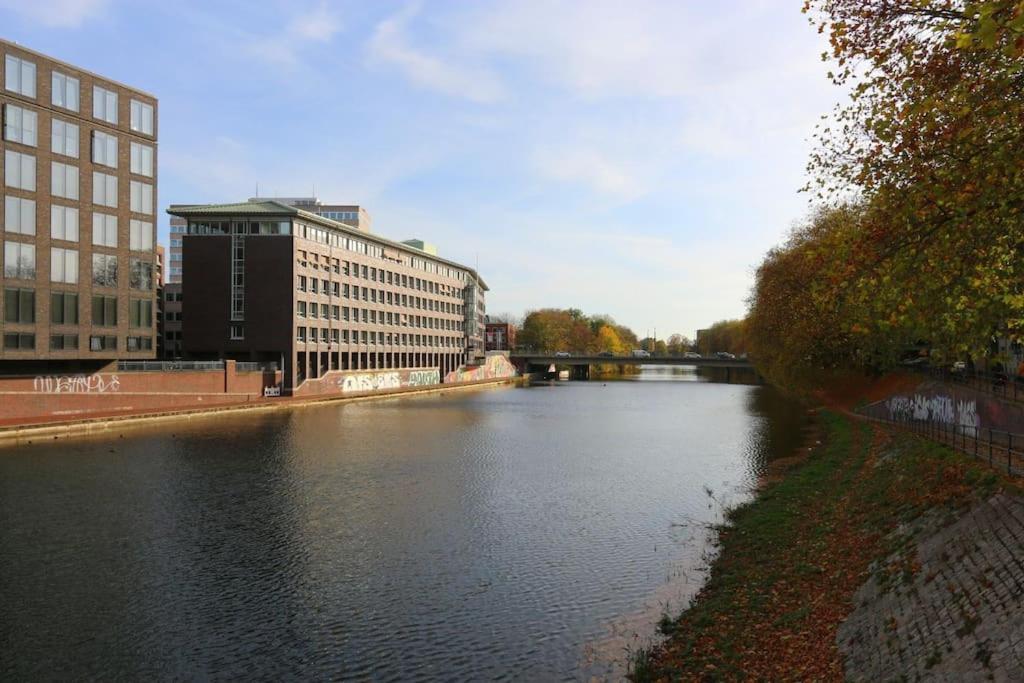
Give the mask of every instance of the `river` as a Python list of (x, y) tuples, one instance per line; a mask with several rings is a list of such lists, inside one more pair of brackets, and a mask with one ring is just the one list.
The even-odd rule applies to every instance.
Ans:
[(130, 429), (115, 434), (0, 449), (0, 678), (179, 679), (568, 680), (621, 677), (627, 650), (648, 643), (661, 611), (677, 612), (703, 581), (710, 552), (706, 525), (721, 520), (722, 506), (745, 501), (769, 460), (792, 453), (799, 442), (803, 413), (768, 387), (704, 382), (690, 370), (653, 369), (630, 381), (567, 382), (311, 407), (265, 415), (232, 416)]

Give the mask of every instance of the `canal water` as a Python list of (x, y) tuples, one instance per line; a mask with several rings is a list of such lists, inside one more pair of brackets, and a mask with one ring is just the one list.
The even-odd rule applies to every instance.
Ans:
[(799, 443), (803, 412), (766, 387), (704, 382), (691, 371), (655, 368), (630, 381), (561, 383), (307, 408), (270, 415), (216, 418), (123, 431), (112, 436), (35, 444), (0, 450), (0, 679), (74, 678), (141, 679), (571, 680), (621, 677), (628, 650), (649, 643), (661, 611), (676, 612), (701, 584), (710, 554), (707, 525), (721, 520), (722, 506), (744, 501), (771, 458), (789, 455)]

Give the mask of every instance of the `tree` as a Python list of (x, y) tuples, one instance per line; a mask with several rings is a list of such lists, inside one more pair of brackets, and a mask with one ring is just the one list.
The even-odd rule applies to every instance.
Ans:
[(680, 355), (691, 348), (692, 344), (690, 340), (682, 335), (676, 333), (669, 336), (667, 342), (667, 352), (672, 355)]

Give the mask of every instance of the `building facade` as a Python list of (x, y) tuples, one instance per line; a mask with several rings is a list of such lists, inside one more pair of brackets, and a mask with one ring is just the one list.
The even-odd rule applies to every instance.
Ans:
[(294, 393), (307, 379), (317, 379), (334, 370), (389, 369), (438, 369), (441, 377), (484, 355), (483, 340), (484, 293), (488, 287), (474, 270), (398, 242), (394, 242), (288, 204), (267, 200), (226, 205), (176, 206), (167, 210), (188, 223), (183, 239), (183, 294), (186, 301), (182, 331), (185, 353), (192, 358), (227, 358), (246, 361), (278, 362), (284, 372), (286, 393)]
[(488, 322), (486, 324), (485, 350), (490, 351), (510, 351), (514, 349), (516, 336), (516, 329), (513, 324), (505, 322)]
[(170, 283), (180, 283), (182, 276), (182, 239), (187, 227), (187, 220), (172, 216), (169, 225), (169, 245), (167, 262), (165, 264), (165, 282)]
[(184, 351), (182, 333), (183, 297), (182, 299), (183, 283), (166, 283), (161, 291), (162, 297), (160, 339), (161, 343), (159, 357), (166, 360), (181, 359)]
[(249, 198), (250, 202), (258, 203), (272, 201), (290, 206), (338, 222), (354, 227), (365, 232), (372, 232), (372, 218), (365, 208), (357, 205), (331, 204), (325, 204), (315, 197), (288, 197), (260, 198)]
[(143, 359), (155, 357), (156, 281), (154, 218), (157, 201), (157, 100), (154, 96), (0, 39), (0, 104), (4, 129), (0, 141), (0, 201), (3, 205), (2, 243), (0, 371), (18, 372), (45, 365), (47, 370), (101, 366), (120, 359)]

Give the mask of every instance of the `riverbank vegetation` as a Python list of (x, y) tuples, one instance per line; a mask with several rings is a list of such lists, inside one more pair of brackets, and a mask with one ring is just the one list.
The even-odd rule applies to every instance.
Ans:
[(1019, 257), (1024, 238), (1024, 5), (1015, 0), (806, 0), (805, 11), (831, 43), (832, 81), (850, 91), (850, 100), (817, 129), (817, 148), (810, 161), (811, 181), (806, 188), (820, 204), (783, 244), (769, 253), (758, 270), (745, 329), (749, 352), (766, 378), (781, 386), (806, 387), (828, 381), (828, 373), (854, 369), (884, 370), (896, 364), (907, 349), (926, 345), (940, 362), (986, 355), (995, 336), (1018, 339), (1024, 330), (1024, 265)]
[(914, 562), (915, 538), (896, 533), (929, 511), (939, 519), (955, 519), (972, 504), (987, 499), (1005, 483), (997, 474), (944, 448), (906, 433), (894, 433), (872, 423), (854, 421), (838, 413), (822, 413), (818, 443), (790, 464), (784, 477), (768, 486), (752, 503), (727, 512), (729, 523), (718, 530), (720, 553), (713, 562), (711, 576), (690, 607), (679, 616), (667, 615), (660, 627), (670, 637), (659, 649), (635, 653), (632, 680), (843, 680), (845, 668), (835, 639), (839, 625), (853, 608), (852, 595), (871, 577), (883, 584), (912, 581), (920, 569)]
[(546, 308), (528, 312), (517, 332), (517, 345), (523, 348), (547, 352), (565, 351), (583, 355), (595, 355), (601, 353), (611, 353), (615, 355), (628, 355), (633, 349), (644, 349), (654, 353), (680, 355), (691, 348), (690, 340), (679, 334), (672, 334), (665, 340), (656, 340), (652, 338), (639, 339), (632, 329), (618, 323), (609, 315), (587, 315), (578, 309), (564, 309)]

